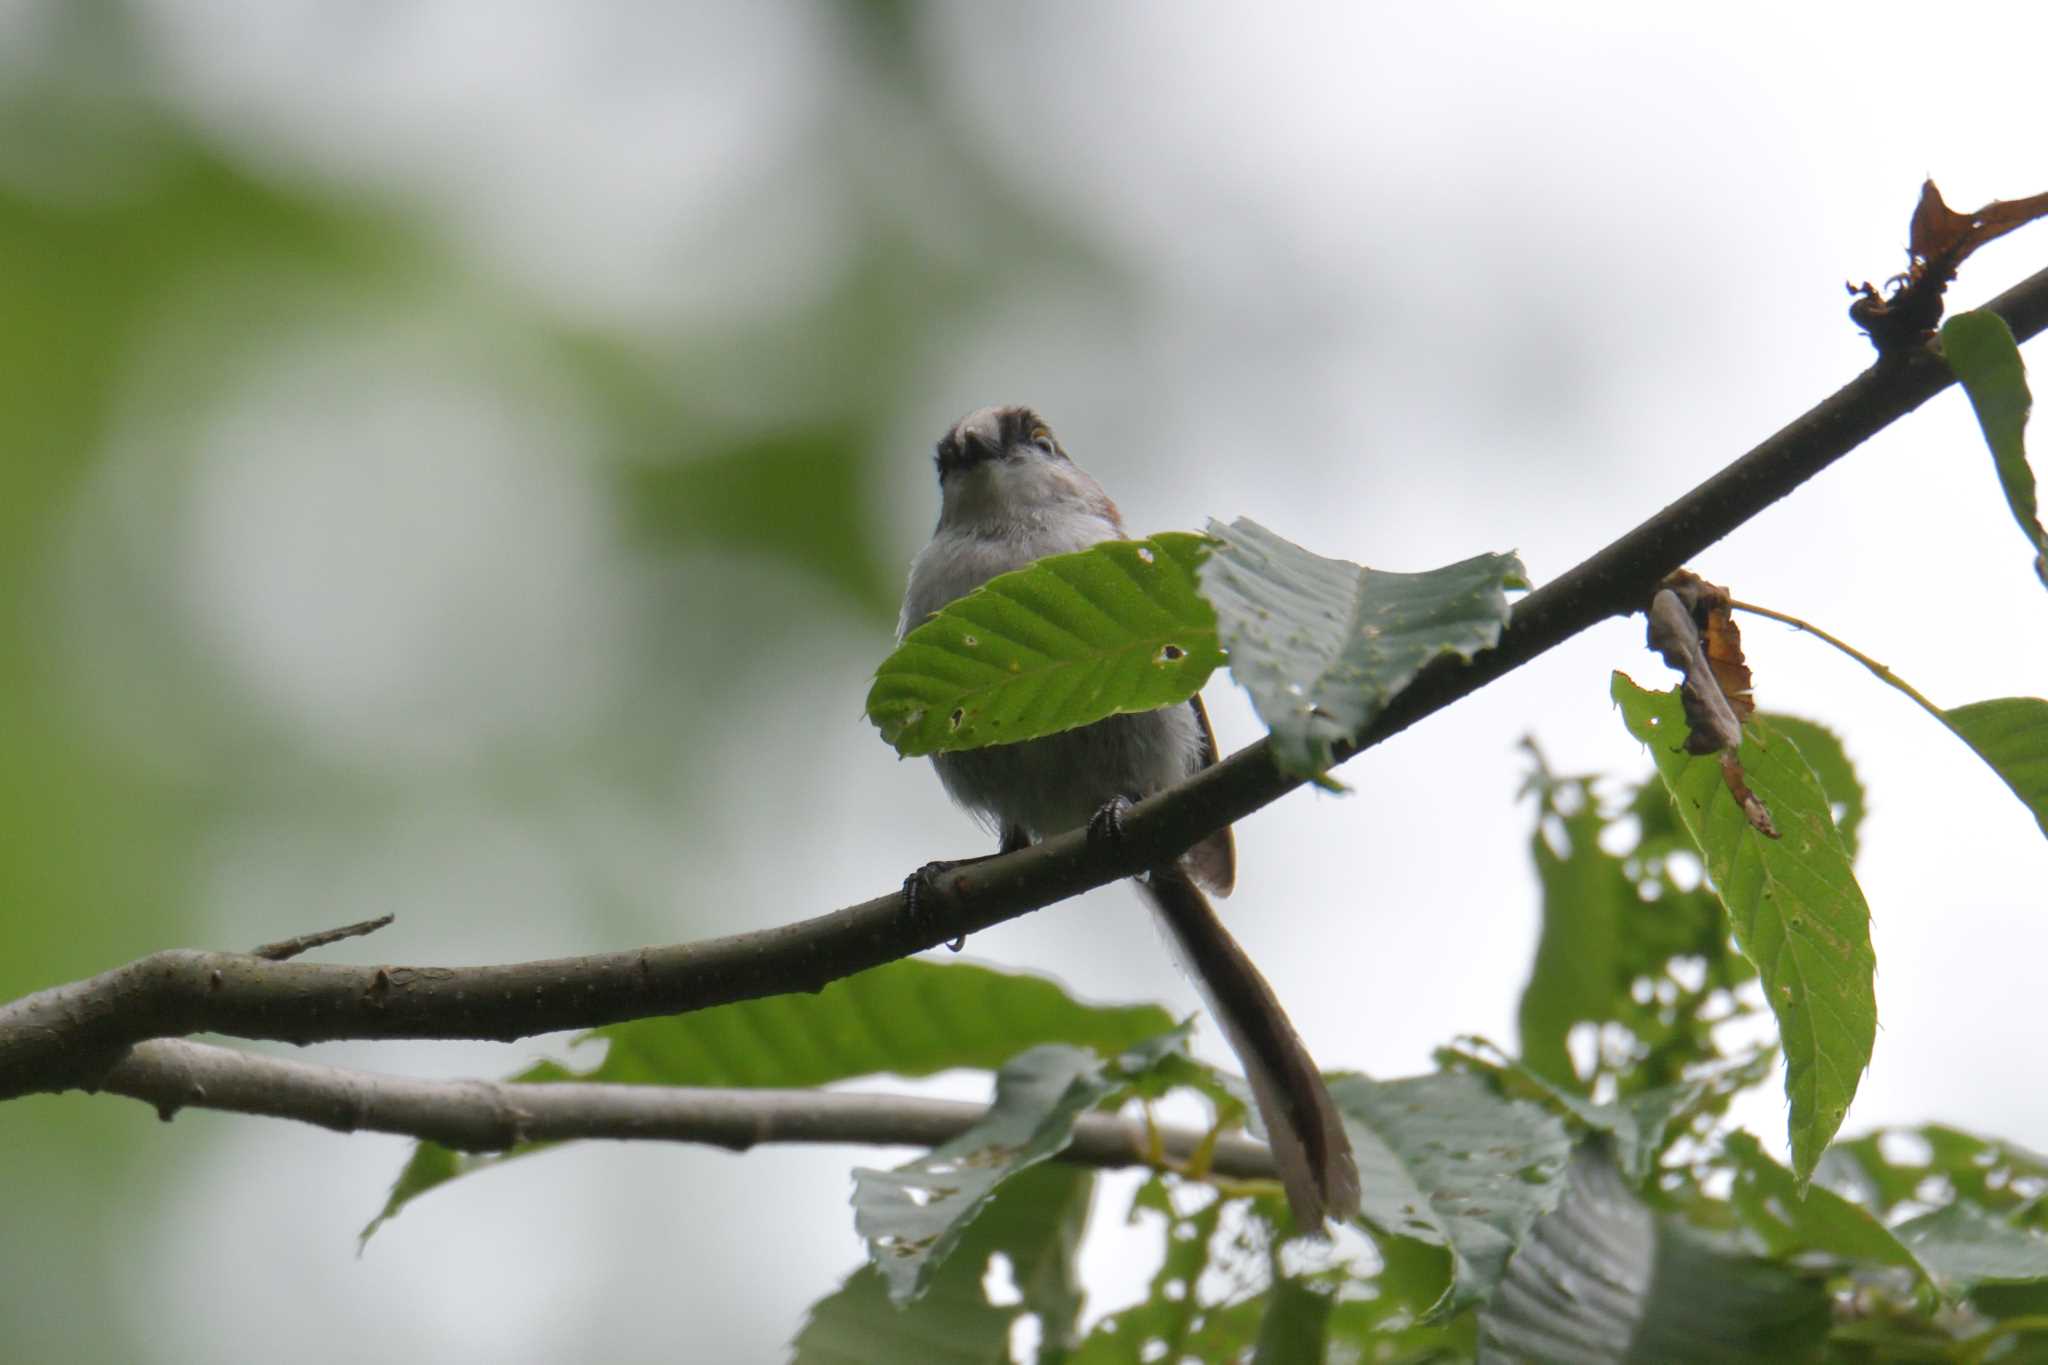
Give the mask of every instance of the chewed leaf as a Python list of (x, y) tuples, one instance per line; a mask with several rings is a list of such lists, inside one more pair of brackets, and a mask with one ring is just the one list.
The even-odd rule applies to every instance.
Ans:
[(1214, 611), (1196, 590), (1196, 567), (1209, 550), (1207, 538), (1189, 533), (1165, 533), (1141, 541), (1109, 542), (998, 576), (910, 631), (879, 669), (867, 700), (867, 714), (901, 755), (916, 756), (1034, 739), (1123, 713), (1149, 711), (1193, 696), (1221, 662)]
[(856, 1169), (854, 1202), (857, 1228), (869, 1242), (871, 1257), (888, 1284), (890, 1298), (901, 1305), (920, 1295), (1004, 1181), (1053, 1157), (1069, 1144), (1075, 1119), (1168, 1056), (1185, 1056), (1187, 1030), (1184, 1026), (1141, 1044), (1108, 1063), (1088, 1049), (1053, 1043), (1035, 1047), (1010, 1060), (997, 1075), (996, 1100), (986, 1116), (953, 1140), (894, 1170)]
[(1505, 588), (1526, 586), (1524, 570), (1515, 555), (1486, 554), (1422, 574), (1385, 572), (1315, 555), (1244, 518), (1227, 527), (1211, 522), (1210, 533), (1220, 543), (1200, 569), (1201, 589), (1215, 605), (1219, 631), (1234, 675), (1272, 731), (1274, 757), (1286, 771), (1313, 777), (1329, 769), (1335, 744), (1355, 740), (1393, 697), (1436, 657), (1448, 653), (1468, 659), (1495, 644), (1508, 616)]
[(1750, 783), (1776, 816), (1783, 839), (1761, 837), (1726, 791), (1719, 764), (1683, 753), (1684, 717), (1677, 694), (1646, 692), (1617, 672), (1612, 691), (1631, 733), (1648, 747), (1685, 830), (1697, 847), (1745, 956), (1756, 965), (1778, 1025), (1786, 1059), (1793, 1168), (1802, 1183), (1810, 1178), (1821, 1153), (1841, 1123), (1870, 1059), (1875, 1036), (1874, 958), (1867, 905), (1853, 874), (1849, 852), (1834, 826), (1828, 796), (1794, 744), (1757, 717), (1749, 725), (1739, 754)]
[(1534, 1222), (1557, 1205), (1572, 1146), (1563, 1122), (1533, 1104), (1502, 1098), (1477, 1076), (1443, 1073), (1385, 1082), (1345, 1076), (1329, 1086), (1353, 1139), (1364, 1195), (1364, 1217), (1383, 1232), (1449, 1249), (1453, 1278), (1431, 1313), (1442, 1316), (1489, 1297)]
[[(1083, 1299), (1076, 1260), (1094, 1194), (1095, 1173), (1082, 1167), (1050, 1161), (1019, 1172), (994, 1192), (919, 1299), (906, 1306), (890, 1300), (884, 1275), (869, 1263), (850, 1276), (838, 1291), (813, 1304), (788, 1356), (794, 1365), (852, 1365), (856, 1362), (915, 1361), (922, 1365), (981, 1365), (1009, 1358), (1009, 1345), (1018, 1321), (1033, 1318), (1046, 1341), (1063, 1341), (1075, 1331)], [(1007, 1263), (1016, 1292), (998, 1299), (987, 1291), (988, 1267), (997, 1262)]]

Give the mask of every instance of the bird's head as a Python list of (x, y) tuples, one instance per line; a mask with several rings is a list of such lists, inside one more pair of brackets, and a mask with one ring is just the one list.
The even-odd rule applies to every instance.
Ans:
[(999, 526), (1075, 511), (1117, 523), (1117, 512), (1097, 483), (1073, 463), (1044, 419), (1029, 406), (985, 407), (961, 419), (936, 445), (936, 461), (942, 496), (941, 527)]

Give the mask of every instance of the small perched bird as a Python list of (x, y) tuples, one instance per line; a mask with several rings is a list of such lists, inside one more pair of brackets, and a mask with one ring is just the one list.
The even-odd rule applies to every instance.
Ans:
[[(1347, 1218), (1358, 1213), (1360, 1192), (1354, 1159), (1339, 1114), (1313, 1061), (1263, 976), (1221, 923), (1202, 888), (1227, 897), (1235, 879), (1234, 843), (1227, 827), (1205, 838), (1180, 858), (1136, 878), (1245, 1068), (1293, 1213), (1301, 1226), (1320, 1229), (1326, 1217)], [(941, 608), (995, 576), (1053, 555), (1127, 537), (1118, 509), (1098, 484), (1071, 461), (1046, 423), (1029, 407), (986, 407), (962, 419), (936, 446), (942, 507), (933, 538), (912, 563), (898, 638)], [(1114, 716), (1080, 728), (1023, 742), (932, 756), (948, 794), (996, 830), (1004, 853), (1083, 825), (1096, 837), (1115, 837), (1123, 807), (1165, 789), (1218, 760), (1215, 736), (1200, 696), (1155, 711)]]

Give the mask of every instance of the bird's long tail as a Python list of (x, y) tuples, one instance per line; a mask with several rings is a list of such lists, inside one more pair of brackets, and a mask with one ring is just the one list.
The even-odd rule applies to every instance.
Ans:
[(1316, 1066), (1263, 975), (1223, 925), (1206, 896), (1181, 866), (1156, 869), (1138, 883), (1171, 937), (1246, 1072), (1294, 1216), (1302, 1228), (1321, 1229), (1325, 1218), (1349, 1219), (1360, 1210), (1360, 1187), (1354, 1157), (1335, 1105)]

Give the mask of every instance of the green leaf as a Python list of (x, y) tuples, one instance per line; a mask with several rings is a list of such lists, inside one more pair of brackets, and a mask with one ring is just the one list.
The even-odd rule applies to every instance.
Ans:
[(1204, 1295), (1205, 1283), (1239, 1267), (1223, 1223), (1225, 1211), (1247, 1201), (1225, 1199), (1208, 1192), (1192, 1213), (1175, 1207), (1175, 1184), (1156, 1176), (1139, 1189), (1132, 1208), (1133, 1222), (1143, 1213), (1157, 1214), (1163, 1221), (1164, 1257), (1143, 1302), (1103, 1318), (1069, 1359), (1067, 1365), (1133, 1365), (1144, 1361), (1233, 1360), (1254, 1341), (1259, 1328), (1256, 1299), (1243, 1311), (1233, 1312)]
[(1780, 734), (1791, 739), (1819, 781), (1827, 797), (1837, 830), (1853, 862), (1858, 852), (1860, 828), (1865, 812), (1865, 792), (1839, 736), (1824, 726), (1810, 720), (1775, 712), (1763, 714), (1763, 719)]
[(1380, 1267), (1364, 1285), (1349, 1279), (1340, 1286), (1327, 1328), (1330, 1359), (1383, 1362), (1387, 1365), (1443, 1365), (1447, 1362), (1472, 1360), (1475, 1356), (1477, 1314), (1468, 1312), (1425, 1322), (1424, 1317), (1450, 1278), (1450, 1257), (1444, 1249), (1400, 1237), (1388, 1236), (1374, 1239)]
[(1942, 1208), (1900, 1224), (1894, 1230), (1899, 1240), (1951, 1291), (1964, 1292), (1979, 1284), (2048, 1280), (2048, 1237), (2018, 1226), (1960, 1198)]
[[(511, 1078), (518, 1083), (573, 1081), (732, 1087), (806, 1087), (879, 1072), (915, 1077), (961, 1067), (994, 1070), (1022, 1050), (1044, 1043), (1068, 1043), (1111, 1055), (1174, 1029), (1175, 1020), (1158, 1006), (1101, 1007), (1078, 1003), (1052, 980), (967, 964), (906, 960), (835, 981), (815, 994), (791, 993), (671, 1016), (609, 1025), (579, 1036), (578, 1042), (603, 1042), (607, 1051), (596, 1065), (580, 1072), (545, 1061)], [(360, 1234), (364, 1241), (413, 1199), (447, 1181), (554, 1145), (524, 1144), (504, 1153), (462, 1153), (422, 1141), (400, 1173), (382, 1211)]]
[[(1517, 1020), (1524, 1062), (1558, 1085), (1585, 1095), (1610, 1086), (1620, 1098), (1681, 1084), (1724, 1061), (1722, 1024), (1755, 1008), (1733, 993), (1756, 973), (1731, 947), (1720, 903), (1690, 875), (1694, 855), (1659, 782), (1623, 799), (1609, 799), (1592, 777), (1554, 775), (1531, 744), (1533, 767), (1525, 790), (1537, 799), (1531, 850), (1543, 892), (1541, 936)], [(1578, 1075), (1566, 1043), (1574, 1027), (1598, 1029), (1587, 1073)], [(1716, 1087), (1704, 1097), (1711, 1108), (1723, 1107), (1728, 1092)], [(1673, 860), (1681, 855), (1686, 875), (1678, 876)], [(1618, 843), (1633, 826), (1633, 847)]]
[(1059, 1044), (1040, 1045), (1017, 1056), (998, 1072), (995, 1101), (986, 1116), (958, 1137), (895, 1170), (855, 1169), (856, 1229), (868, 1240), (871, 1256), (886, 1279), (892, 1301), (906, 1304), (924, 1291), (998, 1187), (1009, 1178), (1058, 1154), (1070, 1143), (1074, 1121), (1169, 1053), (1185, 1054), (1185, 1026), (1131, 1050), (1108, 1065), (1090, 1050)]
[(967, 964), (897, 961), (829, 984), (819, 992), (778, 995), (679, 1015), (606, 1026), (582, 1036), (609, 1044), (604, 1061), (576, 1079), (677, 1085), (799, 1087), (879, 1073), (916, 1077), (961, 1067), (993, 1070), (1027, 1047), (1057, 1041), (1113, 1054), (1175, 1028), (1175, 1018), (1156, 1005), (1096, 1006), (1080, 1003), (1049, 978)]
[(1724, 1153), (1735, 1174), (1729, 1202), (1744, 1227), (1756, 1235), (1771, 1255), (1783, 1261), (1800, 1253), (1820, 1252), (1845, 1262), (1906, 1268), (1919, 1278), (1927, 1272), (1908, 1247), (1870, 1211), (1821, 1185), (1804, 1186), (1794, 1175), (1763, 1152), (1753, 1135), (1731, 1132), (1724, 1141)]
[[(1607, 1103), (1595, 1103), (1576, 1091), (1556, 1084), (1527, 1065), (1510, 1060), (1498, 1069), (1498, 1074), (1524, 1082), (1582, 1126), (1605, 1137), (1618, 1168), (1631, 1184), (1641, 1186), (1654, 1173), (1658, 1158), (1673, 1137), (1672, 1126), (1709, 1106), (1720, 1108), (1730, 1096), (1761, 1082), (1767, 1074), (1776, 1052), (1767, 1048), (1741, 1060), (1707, 1069), (1682, 1082), (1627, 1094)], [(1467, 1054), (1455, 1054), (1482, 1065), (1491, 1065)]]
[(1829, 1302), (1822, 1283), (1775, 1264), (1729, 1252), (1671, 1217), (1657, 1215), (1637, 1198), (1599, 1148), (1589, 1146), (1572, 1157), (1567, 1187), (1556, 1209), (1538, 1221), (1480, 1318), (1482, 1354), (1534, 1365), (1742, 1365), (1754, 1361), (1792, 1362), (1816, 1360), (1829, 1326)]
[(1944, 710), (1941, 714), (1952, 730), (1982, 758), (2030, 810), (2044, 834), (2048, 836), (2048, 701), (2031, 697), (1986, 700)]
[(902, 756), (914, 756), (1038, 738), (1118, 714), (1152, 710), (1193, 696), (1223, 659), (1217, 641), (1215, 613), (1196, 591), (1196, 566), (1210, 549), (1205, 536), (1166, 532), (1145, 540), (1101, 544), (1077, 553), (1047, 557), (1024, 569), (998, 576), (913, 628), (879, 669), (867, 700), (867, 715)]
[[(933, 1365), (987, 1365), (1008, 1359), (1012, 1326), (1027, 1314), (1038, 1317), (1047, 1359), (1074, 1336), (1082, 1300), (1074, 1256), (1085, 1228), (1095, 1181), (1091, 1171), (1059, 1163), (1046, 1163), (1018, 1174), (996, 1191), (918, 1300), (904, 1308), (891, 1303), (883, 1274), (870, 1264), (853, 1273), (840, 1290), (815, 1304), (794, 1343), (795, 1365), (870, 1365), (874, 1362), (929, 1362)], [(1022, 1300), (1003, 1304), (992, 1303), (984, 1282), (995, 1258), (1004, 1257)]]
[(1331, 1082), (1330, 1091), (1347, 1120), (1364, 1194), (1364, 1217), (1382, 1231), (1449, 1249), (1453, 1265), (1452, 1281), (1430, 1313), (1437, 1318), (1488, 1297), (1532, 1223), (1556, 1205), (1572, 1144), (1562, 1122), (1533, 1104), (1503, 1099), (1479, 1076), (1446, 1072), (1384, 1083), (1350, 1076)]
[(1793, 1166), (1803, 1185), (1845, 1115), (1873, 1049), (1876, 1019), (1868, 908), (1853, 875), (1847, 850), (1833, 824), (1827, 796), (1796, 747), (1757, 716), (1746, 725), (1739, 755), (1750, 787), (1769, 808), (1784, 838), (1769, 840), (1753, 830), (1726, 789), (1720, 766), (1713, 758), (1692, 758), (1678, 748), (1686, 729), (1678, 693), (1647, 693), (1617, 671), (1612, 690), (1632, 734), (1648, 747), (1681, 820), (1697, 847), (1744, 954), (1756, 965), (1778, 1026), (1786, 1060)]
[(1940, 329), (1943, 353), (1969, 397), (1992, 455), (2011, 513), (2034, 549), (2036, 573), (2048, 584), (2048, 532), (2039, 520), (2035, 479), (2026, 457), (2024, 434), (2031, 403), (2022, 357), (2007, 323), (1997, 315), (1981, 309), (1952, 316)]
[(1200, 569), (1201, 590), (1214, 605), (1222, 642), (1230, 654), (1231, 671), (1273, 733), (1273, 753), (1282, 770), (1313, 777), (1329, 769), (1335, 743), (1353, 741), (1426, 664), (1447, 652), (1468, 659), (1495, 644), (1509, 613), (1503, 590), (1526, 585), (1524, 570), (1515, 555), (1484, 555), (1421, 574), (1390, 573), (1318, 556), (1243, 518), (1226, 527), (1212, 521), (1209, 531), (1220, 543)]
[(1333, 1297), (1294, 1277), (1280, 1277), (1268, 1293), (1253, 1358), (1255, 1365), (1323, 1365)]
[(1600, 839), (1610, 822), (1588, 782), (1554, 778), (1539, 764), (1529, 783), (1538, 798), (1537, 818), (1530, 845), (1542, 893), (1542, 925), (1534, 960), (1518, 1006), (1517, 1025), (1522, 1057), (1529, 1067), (1560, 1086), (1581, 1086), (1590, 1078), (1577, 1076), (1566, 1043), (1572, 1027), (1582, 1021), (1605, 1022), (1629, 1007), (1630, 972), (1623, 970), (1624, 922), (1642, 903), (1622, 860), (1601, 848)]
[(1880, 1129), (1861, 1138), (1836, 1143), (1829, 1150), (1816, 1176), (1840, 1193), (1872, 1209), (1880, 1217), (1889, 1217), (1903, 1204), (1924, 1204), (1928, 1189), (1944, 1191), (1944, 1197), (1963, 1199), (1997, 1214), (2023, 1213), (2040, 1220), (2044, 1212), (2033, 1196), (2048, 1185), (2048, 1158), (2010, 1142), (1983, 1137), (1942, 1124)]

